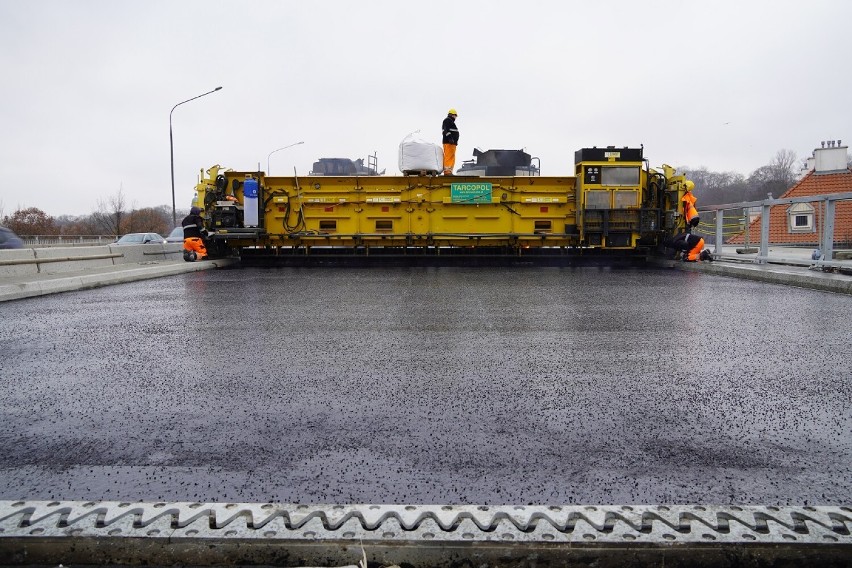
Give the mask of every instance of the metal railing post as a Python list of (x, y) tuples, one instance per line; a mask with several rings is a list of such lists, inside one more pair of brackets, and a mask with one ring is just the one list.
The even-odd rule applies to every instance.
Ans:
[(758, 256), (762, 258), (759, 261), (760, 265), (766, 262), (765, 257), (768, 256), (768, 249), (770, 226), (770, 214), (771, 206), (766, 200), (762, 203), (761, 223), (761, 235), (760, 239), (759, 252)]
[(835, 200), (831, 197), (827, 197), (825, 201), (825, 216), (823, 222), (823, 260), (833, 260), (834, 227), (835, 217)]
[(722, 254), (723, 235), (724, 213), (725, 210), (721, 209), (716, 211), (716, 223), (715, 246), (715, 254)]

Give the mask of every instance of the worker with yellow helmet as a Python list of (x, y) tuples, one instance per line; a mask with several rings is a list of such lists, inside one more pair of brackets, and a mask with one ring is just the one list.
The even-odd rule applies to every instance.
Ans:
[(455, 108), (450, 108), (446, 117), (443, 121), (442, 126), (443, 158), (443, 175), (452, 175), (455, 161), (456, 150), (459, 138), (459, 132), (455, 123), (457, 112)]
[(691, 191), (694, 189), (694, 181), (686, 180), (684, 184), (685, 188), (685, 193), (682, 199), (684, 210), (684, 216), (686, 223), (686, 232), (690, 233), (693, 227), (696, 227), (700, 221), (698, 211), (695, 205), (697, 200)]

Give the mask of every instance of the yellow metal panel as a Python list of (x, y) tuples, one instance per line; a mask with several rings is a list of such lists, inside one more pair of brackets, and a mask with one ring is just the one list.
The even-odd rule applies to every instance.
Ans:
[[(361, 238), (385, 243), (412, 242), (421, 244), (437, 239), (449, 244), (468, 245), (472, 239), (506, 244), (518, 240), (541, 239), (543, 233), (563, 234), (567, 224), (575, 225), (576, 210), (574, 194), (575, 177), (474, 178), (476, 183), (491, 183), (490, 203), (453, 203), (449, 185), (460, 178), (426, 177), (385, 177), (325, 176), (320, 177), (260, 177), (261, 197), (264, 203), (263, 224), (268, 242), (285, 241), (289, 239), (315, 239), (342, 245)], [(224, 172), (229, 190), (239, 199), (242, 195), (240, 183), (245, 179), (245, 172)], [(212, 179), (198, 185), (200, 192), (212, 187)], [(572, 244), (571, 239), (562, 235), (558, 245)]]

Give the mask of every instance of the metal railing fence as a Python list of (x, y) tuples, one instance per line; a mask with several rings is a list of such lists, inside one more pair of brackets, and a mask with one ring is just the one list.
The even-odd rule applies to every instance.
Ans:
[(36, 248), (41, 247), (80, 246), (105, 245), (110, 244), (116, 241), (119, 236), (113, 235), (18, 235), (26, 247)]
[[(844, 241), (835, 235), (836, 205), (839, 201), (852, 201), (852, 192), (845, 193), (828, 194), (777, 199), (771, 198), (765, 200), (706, 206), (701, 208), (701, 212), (711, 212), (714, 219), (715, 230), (707, 231), (708, 224), (699, 225), (699, 231), (703, 226), (705, 234), (714, 236), (715, 254), (722, 254), (722, 246), (731, 237), (743, 234), (745, 247), (750, 246), (749, 238), (753, 221), (750, 214), (751, 208), (759, 208), (760, 236), (758, 244), (757, 262), (765, 264), (770, 244), (784, 244), (795, 247), (796, 243), (770, 243), (770, 215), (772, 207), (801, 203), (818, 204), (821, 210), (822, 228), (815, 231), (815, 244), (820, 252), (819, 259), (813, 259), (815, 264), (831, 265), (834, 255), (835, 244)], [(725, 213), (737, 211), (733, 216)], [(808, 246), (802, 242), (799, 246)], [(738, 224), (741, 228), (736, 230)]]

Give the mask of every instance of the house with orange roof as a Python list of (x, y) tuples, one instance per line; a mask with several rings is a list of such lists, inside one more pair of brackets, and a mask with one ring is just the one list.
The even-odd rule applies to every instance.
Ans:
[[(841, 140), (822, 142), (822, 147), (814, 150), (812, 157), (808, 159), (805, 165), (807, 172), (799, 181), (777, 199), (817, 196), (852, 192), (852, 171), (847, 164), (847, 146), (841, 146)], [(816, 201), (812, 203), (802, 202), (772, 206), (770, 210), (769, 233), (769, 244), (800, 246), (821, 246), (825, 216), (822, 202)], [(852, 200), (843, 200), (836, 203), (834, 214), (834, 247), (852, 248)], [(748, 242), (745, 233), (741, 233), (728, 240), (728, 244), (758, 243), (761, 236), (761, 221), (759, 217), (748, 224)]]

